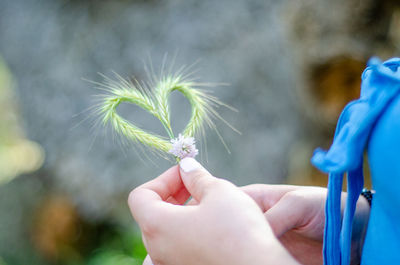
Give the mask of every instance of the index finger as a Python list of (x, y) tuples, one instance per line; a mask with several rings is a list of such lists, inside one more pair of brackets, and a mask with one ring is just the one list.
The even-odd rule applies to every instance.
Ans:
[(165, 211), (172, 208), (173, 205), (165, 202), (170, 197), (179, 192), (181, 194), (184, 187), (180, 177), (178, 166), (174, 166), (166, 171), (158, 177), (138, 187), (131, 192), (128, 199), (128, 204), (131, 210), (133, 216), (139, 224), (145, 222), (153, 222), (161, 214)]
[(166, 201), (169, 197), (174, 195), (180, 191), (184, 186), (180, 176), (179, 167), (178, 165), (172, 167), (166, 171), (156, 178), (138, 187), (137, 189), (148, 189), (154, 192), (159, 196), (162, 201)]

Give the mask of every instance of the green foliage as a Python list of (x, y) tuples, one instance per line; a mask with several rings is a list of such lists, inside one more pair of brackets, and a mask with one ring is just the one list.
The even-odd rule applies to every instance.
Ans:
[(90, 265), (134, 265), (139, 264), (141, 265), (147, 253), (142, 242), (141, 238), (140, 233), (121, 229), (105, 237), (100, 248), (93, 252), (93, 253), (85, 264)]
[(0, 258), (0, 265), (7, 265), (5, 262), (2, 258), (1, 256)]
[(138, 265), (143, 264), (141, 263), (143, 262), (138, 259), (130, 257), (125, 254), (115, 251), (104, 251), (95, 256), (89, 261), (88, 265)]

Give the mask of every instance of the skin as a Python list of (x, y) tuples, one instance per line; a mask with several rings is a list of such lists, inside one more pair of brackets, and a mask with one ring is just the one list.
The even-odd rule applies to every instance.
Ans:
[[(268, 185), (258, 184), (239, 188), (225, 180), (214, 177), (202, 167), (193, 171), (185, 172), (178, 166), (174, 166), (155, 179), (144, 184), (131, 192), (128, 201), (132, 214), (141, 229), (144, 243), (149, 255), (144, 261), (143, 265), (164, 265), (231, 264), (235, 265), (256, 264), (322, 264), (322, 244), (324, 220), (324, 206), (326, 195), (326, 189), (314, 187), (303, 187), (284, 185)], [(366, 225), (366, 221), (358, 221), (368, 219), (369, 207), (367, 202), (360, 200), (356, 216), (357, 224), (355, 242), (361, 242)], [(360, 244), (356, 243), (352, 260), (359, 260)], [(191, 195), (193, 199), (187, 204), (183, 205)]]
[[(262, 210), (275, 235), (289, 252), (302, 264), (323, 264), (322, 247), (323, 249), (323, 237), (325, 221), (325, 204), (327, 191), (326, 188), (306, 186), (280, 185), (253, 184), (242, 188), (243, 191), (255, 200)], [(366, 199), (362, 195), (357, 203), (357, 208), (353, 228), (353, 235), (351, 264), (360, 264), (362, 245), (368, 222), (370, 207)], [(344, 208), (347, 194), (343, 191), (342, 196), (342, 211)]]

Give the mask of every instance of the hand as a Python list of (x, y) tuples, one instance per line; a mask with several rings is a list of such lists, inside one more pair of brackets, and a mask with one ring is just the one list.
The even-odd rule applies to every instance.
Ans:
[[(281, 242), (300, 263), (304, 264), (323, 264), (322, 252), (325, 217), (325, 203), (327, 191), (325, 188), (282, 185), (270, 185), (256, 184), (243, 187), (242, 189), (255, 200), (262, 210), (272, 229)], [(352, 263), (359, 264), (363, 238), (367, 226), (369, 213), (369, 206), (365, 198), (360, 197), (357, 206), (353, 228)], [(344, 206), (347, 194), (342, 192), (342, 206)]]
[[(228, 264), (232, 265), (253, 264), (296, 264), (296, 262), (282, 246), (276, 238), (255, 201), (230, 182), (213, 177), (194, 159), (186, 158), (181, 161), (180, 166), (173, 167), (157, 178), (137, 188), (131, 192), (128, 202), (134, 217), (142, 230), (143, 240), (153, 263), (157, 265), (163, 264), (167, 265)], [(192, 195), (197, 204), (181, 206)], [(146, 262), (151, 262), (148, 258)]]

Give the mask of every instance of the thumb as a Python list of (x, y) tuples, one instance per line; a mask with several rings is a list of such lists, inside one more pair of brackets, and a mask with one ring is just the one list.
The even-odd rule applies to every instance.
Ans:
[(180, 173), (182, 181), (184, 185), (188, 191), (196, 201), (200, 202), (203, 197), (214, 187), (217, 185), (218, 179), (214, 177), (198, 162), (193, 158), (188, 157), (181, 160), (179, 164), (180, 166)]

